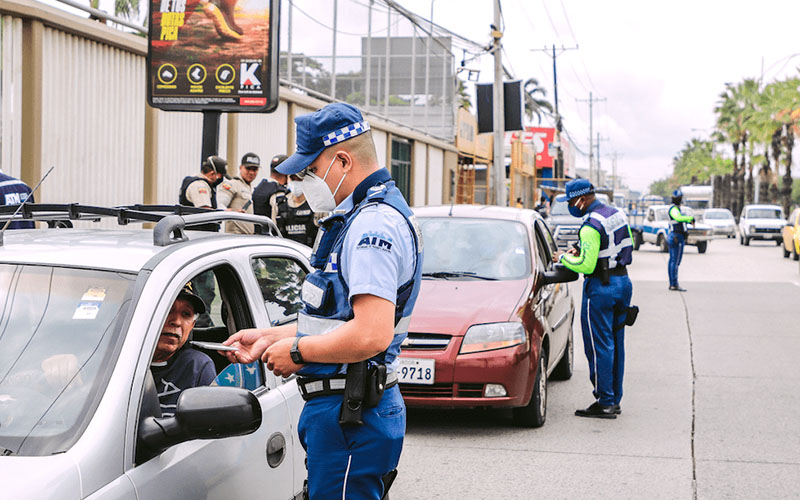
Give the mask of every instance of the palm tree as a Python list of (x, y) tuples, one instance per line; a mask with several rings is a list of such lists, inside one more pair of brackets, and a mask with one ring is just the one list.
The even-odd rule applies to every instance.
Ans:
[(534, 78), (530, 78), (525, 81), (523, 86), (525, 103), (525, 114), (528, 120), (532, 121), (534, 114), (537, 118), (537, 122), (541, 123), (542, 116), (545, 112), (552, 113), (553, 107), (547, 100), (536, 97), (539, 93), (543, 98), (546, 94), (546, 90), (539, 86), (538, 80)]

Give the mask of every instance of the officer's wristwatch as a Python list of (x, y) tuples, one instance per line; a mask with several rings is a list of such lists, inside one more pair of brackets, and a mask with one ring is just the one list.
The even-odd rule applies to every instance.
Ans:
[(292, 347), (290, 351), (290, 356), (292, 360), (295, 364), (303, 364), (305, 363), (300, 352), (298, 348), (298, 344), (301, 337), (300, 336), (296, 336)]

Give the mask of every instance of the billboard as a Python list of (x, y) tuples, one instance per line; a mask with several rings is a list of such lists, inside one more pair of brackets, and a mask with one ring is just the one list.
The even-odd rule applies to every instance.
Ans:
[(147, 65), (147, 95), (150, 106), (170, 111), (193, 111), (212, 110), (232, 112), (272, 112), (278, 105), (278, 53), (279, 0), (151, 0), (150, 8)]
[(516, 132), (512, 135), (512, 139), (519, 139), (523, 141), (532, 143), (535, 150), (536, 156), (535, 163), (537, 168), (553, 168), (554, 160), (557, 156), (557, 150), (554, 146), (556, 128), (534, 127), (526, 127), (523, 132)]

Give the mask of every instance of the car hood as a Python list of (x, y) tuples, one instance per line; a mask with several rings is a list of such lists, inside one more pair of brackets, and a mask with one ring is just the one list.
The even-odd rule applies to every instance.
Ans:
[(531, 280), (526, 278), (519, 280), (504, 280), (500, 281), (428, 279), (422, 281), (420, 293), (415, 305), (409, 328), (409, 332), (440, 333), (462, 336), (471, 325), (476, 324), (508, 321), (514, 314), (521, 300), (529, 289)]
[(77, 466), (65, 453), (51, 456), (18, 457), (10, 456), (0, 457), (0, 483), (3, 489), (3, 498), (27, 499), (42, 498), (77, 499), (85, 497), (81, 490), (80, 476)]
[(735, 225), (735, 221), (732, 219), (711, 219), (709, 220), (705, 220), (704, 223), (713, 227), (722, 227), (731, 226)]
[(556, 216), (552, 216), (547, 219), (547, 223), (552, 227), (564, 225), (581, 225), (583, 222), (583, 218), (579, 218), (573, 217), (569, 215), (560, 215)]
[(753, 218), (744, 220), (744, 224), (749, 225), (756, 225), (764, 227), (782, 227), (787, 224), (784, 220), (780, 219), (758, 219)]
[(707, 230), (712, 228), (709, 224), (696, 222), (696, 223), (692, 224), (689, 229), (700, 230)]

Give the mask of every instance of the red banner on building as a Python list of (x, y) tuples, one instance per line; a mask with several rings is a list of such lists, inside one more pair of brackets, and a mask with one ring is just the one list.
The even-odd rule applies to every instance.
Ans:
[(536, 168), (552, 168), (554, 163), (554, 158), (557, 157), (557, 151), (554, 146), (556, 128), (530, 127), (526, 127), (525, 131), (521, 132), (514, 132), (511, 139), (520, 139), (525, 142), (532, 143), (536, 154)]

